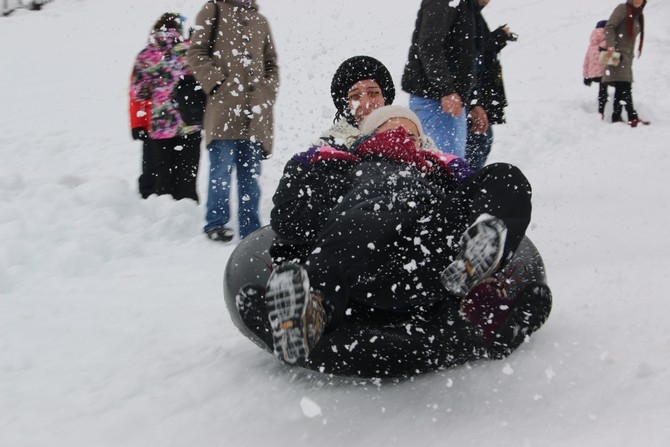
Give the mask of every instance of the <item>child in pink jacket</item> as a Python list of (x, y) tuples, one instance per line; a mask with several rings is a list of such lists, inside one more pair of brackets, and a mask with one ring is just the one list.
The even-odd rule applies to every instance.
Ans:
[(592, 32), (590, 37), (589, 44), (584, 61), (583, 70), (584, 84), (589, 87), (593, 81), (599, 83), (598, 100), (598, 111), (603, 119), (604, 117), (604, 110), (608, 98), (607, 85), (601, 82), (602, 78), (604, 74), (605, 66), (600, 62), (599, 57), (601, 51), (605, 51), (607, 47), (606, 45), (604, 28), (607, 22), (606, 20), (602, 20), (597, 23), (596, 27)]

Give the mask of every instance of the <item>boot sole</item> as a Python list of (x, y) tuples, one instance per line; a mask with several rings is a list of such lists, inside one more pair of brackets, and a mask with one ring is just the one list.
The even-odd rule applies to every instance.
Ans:
[(294, 265), (278, 266), (271, 274), (267, 284), (266, 293), (266, 303), (268, 316), (272, 330), (273, 346), (274, 355), (286, 363), (294, 364), (300, 360), (305, 360), (309, 353), (309, 348), (306, 341), (303, 324), (306, 311), (307, 294), (310, 288), (308, 277), (302, 268)]
[[(468, 256), (468, 252), (472, 250), (471, 244), (476, 244), (473, 240), (468, 241), (462, 254), (441, 273), (441, 281), (446, 290), (458, 296), (465, 296), (472, 287), (496, 271), (500, 264), (502, 258), (507, 231), (502, 221), (490, 222), (495, 232), (496, 238), (494, 241), (490, 241), (489, 244), (496, 244), (496, 252), (494, 257), (495, 261), (485, 271), (472, 273), (472, 255)], [(467, 231), (473, 231), (472, 227)], [(499, 223), (502, 227), (498, 228)]]

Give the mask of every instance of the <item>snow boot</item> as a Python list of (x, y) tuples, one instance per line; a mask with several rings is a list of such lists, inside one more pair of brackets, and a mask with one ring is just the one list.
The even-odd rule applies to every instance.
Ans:
[(462, 236), (459, 243), (461, 250), (454, 261), (442, 272), (441, 279), (443, 286), (450, 292), (459, 297), (465, 296), (472, 287), (480, 281), (494, 273), (500, 266), (504, 248), (507, 230), (503, 221), (488, 214), (482, 214), (476, 222), (467, 229)]
[(635, 128), (636, 127), (641, 124), (644, 125), (648, 125), (651, 123), (648, 121), (642, 120), (636, 117), (636, 118), (631, 119), (628, 123), (630, 126)]
[(324, 331), (326, 320), (326, 313), (324, 309), (323, 296), (320, 292), (311, 290), (307, 273), (305, 269), (295, 264), (288, 263), (279, 266), (273, 270), (268, 281), (265, 294), (268, 317), (272, 330), (274, 354), (281, 360), (290, 364), (306, 360), (311, 350), (319, 340)]
[(223, 227), (212, 230), (206, 232), (206, 235), (210, 240), (224, 242), (228, 242), (232, 240), (235, 234), (233, 230), (227, 227)]

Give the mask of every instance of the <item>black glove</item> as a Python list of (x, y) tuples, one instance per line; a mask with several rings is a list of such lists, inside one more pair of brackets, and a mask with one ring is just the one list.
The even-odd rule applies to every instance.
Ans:
[(592, 84), (592, 79), (588, 78), (584, 78), (584, 85), (589, 86)]
[(148, 135), (144, 128), (139, 127), (131, 129), (132, 137), (135, 140), (146, 140), (148, 137)]

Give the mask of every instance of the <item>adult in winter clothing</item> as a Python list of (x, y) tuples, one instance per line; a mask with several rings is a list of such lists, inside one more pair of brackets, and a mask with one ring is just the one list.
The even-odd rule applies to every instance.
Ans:
[(146, 101), (133, 99), (132, 91), (129, 90), (129, 120), (132, 139), (142, 141), (142, 147), (141, 174), (138, 179), (138, 185), (140, 194), (142, 198), (146, 198), (155, 192), (156, 180), (158, 176), (158, 171), (159, 161), (155, 146), (151, 144), (149, 137), (151, 130), (151, 101)]
[(402, 89), (410, 94), (410, 108), (419, 116), (426, 133), (442, 151), (464, 157), (468, 128), (468, 116), (472, 124), (472, 131), (482, 134), (488, 130), (488, 119), (484, 110), (478, 103), (475, 88), (477, 81), (474, 69), (476, 53), (475, 41), (476, 31), (475, 17), (477, 5), (475, 0), (466, 0), (457, 2), (437, 0), (422, 0), (417, 18), (407, 61), (402, 78)]
[(606, 50), (605, 30), (606, 20), (602, 20), (597, 23), (595, 28), (591, 33), (588, 46), (583, 65), (583, 71), (584, 85), (589, 86), (594, 82), (599, 83), (598, 98), (598, 112), (604, 120), (604, 111), (608, 97), (607, 84), (601, 81), (605, 71), (605, 67), (600, 60), (600, 53)]
[[(385, 105), (391, 105), (394, 101), (396, 92), (392, 77), (387, 68), (378, 60), (369, 56), (359, 55), (347, 59), (341, 63), (333, 76), (331, 83), (331, 96), (336, 109), (333, 125), (319, 137), (316, 145), (325, 145), (347, 151), (361, 135), (360, 126), (365, 117), (376, 109)], [(435, 148), (433, 141), (425, 135), (422, 143), (425, 148)]]
[(189, 126), (184, 123), (174, 101), (176, 85), (181, 77), (190, 73), (186, 60), (188, 42), (183, 40), (180, 14), (166, 12), (155, 23), (149, 38), (149, 44), (138, 54), (133, 71), (131, 90), (133, 100), (151, 102), (151, 127), (148, 135), (154, 152), (158, 159), (158, 172), (155, 188), (157, 194), (170, 194), (177, 200), (188, 198), (198, 201), (196, 183), (200, 154), (201, 132), (200, 126)]
[(331, 83), (331, 96), (336, 109), (336, 112), (332, 127), (322, 134), (316, 144), (329, 146), (346, 150), (361, 136), (359, 125), (366, 116), (377, 108), (392, 104), (395, 98), (395, 88), (390, 71), (378, 60), (370, 56), (358, 55), (347, 59), (340, 64), (333, 76)]
[(635, 42), (638, 35), (640, 36), (638, 48), (638, 58), (641, 54), (644, 41), (644, 19), (643, 10), (646, 5), (647, 0), (628, 0), (624, 3), (620, 4), (615, 8), (605, 26), (605, 36), (607, 47), (607, 54), (608, 58), (616, 51), (620, 53), (620, 61), (618, 65), (607, 65), (601, 82), (615, 86), (613, 106), (612, 122), (622, 122), (622, 105), (625, 106), (629, 124), (634, 127), (643, 121), (639, 119), (638, 115), (634, 107), (632, 93), (633, 73), (632, 68), (634, 56)]
[(517, 38), (506, 25), (501, 26), (491, 32), (481, 12), (481, 11), (491, 0), (477, 0), (475, 6), (475, 16), (476, 34), (475, 43), (476, 51), (475, 74), (478, 81), (476, 88), (479, 98), (478, 102), (486, 112), (489, 126), (485, 133), (476, 132), (470, 127), (468, 132), (465, 151), (465, 159), (473, 169), (477, 170), (484, 166), (490, 152), (493, 141), (493, 130), (491, 125), (505, 123), (505, 117), (504, 110), (507, 104), (503, 81), (502, 68), (498, 56), (501, 50), (506, 46), (507, 42)]
[(298, 258), (272, 256), (276, 266), (268, 282), (266, 296), (276, 355), (288, 363), (305, 360), (323, 333), (338, 329), (351, 302), (369, 309), (396, 312), (418, 312), (444, 304), (447, 296), (463, 297), (480, 281), (496, 272), (512, 254), (523, 237), (530, 218), (530, 185), (518, 169), (508, 164), (491, 164), (475, 174), (461, 158), (419, 147), (423, 130), (418, 117), (405, 107), (387, 106), (373, 111), (362, 123), (363, 138), (347, 152), (327, 147), (314, 147), (293, 157), (297, 164), (287, 165), (273, 200), (271, 226), (284, 245), (308, 248), (297, 250)]
[(276, 54), (268, 22), (259, 12), (255, 0), (221, 0), (207, 2), (197, 15), (188, 55), (188, 61), (207, 96), (204, 124), (205, 135), (210, 163), (210, 172), (204, 231), (211, 240), (228, 241), (234, 237), (234, 231), (227, 226), (230, 219), (230, 190), (232, 169), (235, 168), (237, 178), (239, 235), (242, 239), (260, 227), (259, 213), (261, 160), (271, 154), (273, 145), (273, 108), (279, 85), (279, 73)]

